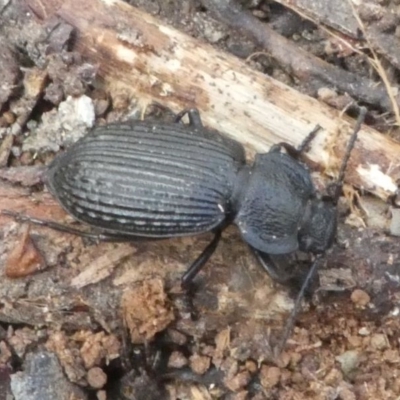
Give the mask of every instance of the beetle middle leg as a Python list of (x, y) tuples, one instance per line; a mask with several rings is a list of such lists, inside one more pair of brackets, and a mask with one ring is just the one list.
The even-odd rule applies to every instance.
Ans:
[(203, 251), (198, 257), (190, 266), (187, 271), (183, 275), (181, 280), (181, 284), (183, 288), (188, 289), (193, 280), (200, 270), (205, 265), (216, 249), (221, 238), (222, 230), (218, 229), (215, 233), (215, 235), (211, 242), (209, 243)]

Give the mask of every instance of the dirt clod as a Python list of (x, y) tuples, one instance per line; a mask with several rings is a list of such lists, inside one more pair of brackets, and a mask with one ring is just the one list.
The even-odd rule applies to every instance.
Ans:
[(30, 235), (29, 230), (30, 230), (29, 226), (26, 226), (23, 233), (18, 242), (15, 248), (11, 250), (6, 263), (5, 272), (7, 277), (12, 278), (20, 278), (42, 270), (47, 266), (43, 256), (40, 252)]
[(389, 345), (387, 338), (384, 334), (379, 334), (377, 333), (371, 336), (371, 347), (377, 350), (385, 350)]
[(351, 299), (355, 305), (363, 307), (366, 306), (370, 301), (371, 300), (369, 295), (365, 291), (358, 289), (357, 289), (353, 291), (351, 295)]
[(190, 357), (190, 366), (193, 372), (199, 375), (202, 375), (207, 372), (208, 369), (210, 368), (211, 362), (210, 358), (207, 356), (202, 356), (198, 354), (195, 354)]
[(168, 367), (171, 368), (181, 368), (187, 365), (188, 365), (188, 361), (186, 357), (180, 352), (179, 351), (175, 351), (171, 353), (171, 354), (168, 361)]
[(152, 340), (157, 332), (164, 330), (174, 319), (174, 315), (166, 294), (164, 290), (164, 286), (162, 280), (158, 279), (143, 281), (140, 286), (126, 290), (121, 298), (121, 306), (125, 323), (129, 330), (132, 343), (144, 343)]
[(243, 371), (230, 378), (226, 378), (224, 379), (224, 383), (228, 389), (235, 392), (247, 386), (251, 379), (251, 374), (247, 371)]
[(279, 383), (281, 372), (280, 368), (276, 367), (269, 367), (265, 365), (263, 365), (260, 371), (260, 381), (264, 388), (269, 389), (273, 388), (275, 386)]

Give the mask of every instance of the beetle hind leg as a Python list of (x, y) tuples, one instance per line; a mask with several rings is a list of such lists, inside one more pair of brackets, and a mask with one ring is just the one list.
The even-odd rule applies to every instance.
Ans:
[(187, 271), (183, 275), (181, 280), (181, 284), (184, 289), (188, 289), (196, 275), (197, 275), (203, 266), (205, 265), (216, 249), (221, 238), (222, 230), (217, 230), (213, 239), (212, 240), (198, 257), (190, 266)]
[(1, 214), (9, 217), (20, 223), (29, 223), (40, 226), (47, 227), (54, 230), (71, 234), (92, 239), (97, 238), (98, 235), (78, 229), (73, 228), (58, 222), (53, 221), (45, 219), (41, 219), (27, 216), (13, 211), (3, 210)]
[(125, 242), (144, 241), (148, 241), (148, 238), (126, 234), (117, 234), (86, 231), (74, 228), (70, 226), (50, 220), (31, 217), (15, 212), (2, 209), (1, 214), (9, 217), (21, 223), (28, 223), (49, 228), (53, 230), (70, 234), (98, 242)]

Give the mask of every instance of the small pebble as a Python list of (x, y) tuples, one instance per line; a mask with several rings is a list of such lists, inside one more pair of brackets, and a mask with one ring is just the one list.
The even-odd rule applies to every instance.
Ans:
[(357, 368), (358, 365), (360, 360), (358, 351), (352, 350), (345, 352), (339, 356), (336, 357), (336, 359), (341, 365), (341, 369), (345, 376), (346, 375), (347, 375)]
[(277, 367), (269, 367), (265, 365), (263, 365), (260, 372), (260, 378), (261, 384), (264, 388), (269, 389), (270, 389), (277, 385), (279, 382), (281, 374), (281, 370)]
[(359, 329), (358, 334), (362, 336), (366, 336), (370, 335), (370, 331), (367, 329), (369, 328), (363, 327)]
[(188, 361), (186, 357), (182, 353), (178, 351), (175, 351), (171, 353), (171, 354), (168, 361), (168, 367), (171, 368), (181, 368), (187, 365), (188, 365)]
[(324, 379), (324, 381), (327, 385), (332, 386), (338, 386), (343, 379), (343, 374), (336, 368), (332, 368), (327, 374)]
[(88, 383), (92, 388), (99, 389), (103, 388), (104, 386), (107, 382), (107, 376), (101, 368), (97, 367), (90, 368), (87, 374), (87, 379)]
[(107, 396), (106, 391), (102, 390), (101, 390), (97, 392), (97, 399), (100, 400), (107, 400)]
[(229, 389), (234, 392), (239, 390), (247, 386), (251, 379), (251, 376), (248, 371), (242, 371), (236, 375), (232, 378), (230, 378), (224, 379), (224, 383), (227, 387)]
[(251, 373), (255, 373), (257, 370), (257, 365), (254, 361), (250, 360), (248, 360), (245, 362), (245, 366), (247, 370)]
[(352, 292), (351, 297), (351, 299), (353, 303), (359, 306), (363, 307), (367, 305), (370, 301), (370, 296), (364, 291), (360, 289), (356, 289)]
[(389, 344), (387, 338), (384, 334), (373, 334), (371, 338), (371, 342), (370, 342), (372, 347), (377, 350), (383, 350), (389, 347)]

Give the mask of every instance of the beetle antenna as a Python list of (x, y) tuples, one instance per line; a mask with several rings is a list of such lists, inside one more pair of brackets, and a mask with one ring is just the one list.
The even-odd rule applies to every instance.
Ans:
[(301, 304), (304, 297), (305, 292), (311, 280), (312, 279), (317, 268), (322, 255), (318, 255), (315, 259), (309, 270), (298, 294), (293, 308), (289, 318), (288, 319), (281, 339), (278, 345), (275, 349), (275, 356), (279, 356), (284, 348), (289, 337), (293, 329), (296, 319), (298, 313), (301, 307)]
[(358, 133), (365, 119), (367, 111), (366, 107), (360, 107), (360, 112), (353, 132), (347, 145), (346, 151), (341, 165), (338, 178), (333, 185), (334, 189), (332, 198), (335, 205), (336, 205), (341, 194), (344, 178), (345, 173), (350, 156), (355, 144), (357, 139)]

